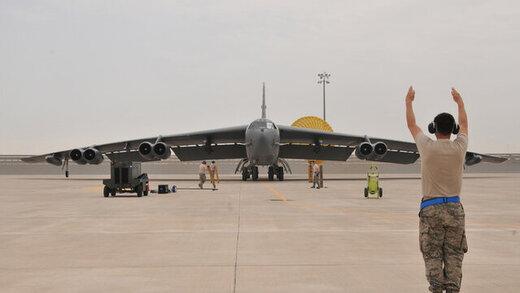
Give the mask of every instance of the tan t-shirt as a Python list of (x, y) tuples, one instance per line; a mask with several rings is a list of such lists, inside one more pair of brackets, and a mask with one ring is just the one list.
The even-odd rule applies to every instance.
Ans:
[(468, 142), (468, 136), (460, 133), (454, 141), (447, 139), (432, 140), (421, 132), (416, 137), (416, 142), (421, 158), (422, 186), (423, 200), (439, 197), (445, 197), (460, 196), (462, 184), (462, 177), (463, 169)]
[(200, 164), (199, 167), (199, 174), (205, 174), (206, 172), (207, 166), (204, 164)]

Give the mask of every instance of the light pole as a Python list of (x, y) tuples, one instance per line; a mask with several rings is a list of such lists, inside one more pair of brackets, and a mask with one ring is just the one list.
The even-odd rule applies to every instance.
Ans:
[(327, 80), (330, 76), (330, 74), (326, 72), (324, 72), (317, 75), (320, 79), (318, 82), (318, 84), (323, 84), (323, 119), (326, 120), (326, 116), (325, 99), (325, 92), (326, 84), (331, 83)]

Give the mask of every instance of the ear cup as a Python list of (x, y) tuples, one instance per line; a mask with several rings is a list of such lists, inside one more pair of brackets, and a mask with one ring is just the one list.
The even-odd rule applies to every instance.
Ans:
[(458, 134), (460, 130), (460, 126), (457, 124), (455, 124), (455, 125), (452, 132), (454, 135)]
[(436, 130), (435, 122), (431, 122), (428, 126), (428, 131), (432, 134), (433, 134), (437, 131)]

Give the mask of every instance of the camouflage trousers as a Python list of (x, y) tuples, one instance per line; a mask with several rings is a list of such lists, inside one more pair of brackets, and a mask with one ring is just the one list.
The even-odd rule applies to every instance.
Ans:
[(320, 188), (319, 173), (315, 173), (314, 171), (313, 176), (313, 186), (311, 187), (315, 187), (317, 185), (318, 188)]
[(202, 188), (203, 188), (203, 184), (204, 184), (206, 180), (206, 176), (205, 173), (199, 173), (199, 179), (200, 177), (199, 183), (199, 187)]
[(465, 232), (465, 216), (463, 207), (461, 203), (446, 203), (428, 206), (421, 210), (419, 214), (420, 218), (420, 225), (419, 229), (420, 235), (420, 247), (425, 263), (426, 273), (426, 277), (430, 285), (429, 290), (435, 293), (444, 291), (453, 293), (460, 291), (462, 276), (462, 265), (464, 254), (468, 250)]

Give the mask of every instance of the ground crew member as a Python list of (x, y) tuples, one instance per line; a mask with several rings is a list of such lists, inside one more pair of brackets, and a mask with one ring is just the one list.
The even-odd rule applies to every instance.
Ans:
[[(320, 184), (319, 180), (320, 168), (319, 164), (316, 164), (315, 161), (312, 161), (311, 164), (312, 173), (313, 177), (313, 186), (310, 188), (315, 188), (320, 189)], [(316, 186), (317, 184), (317, 188)]]
[[(462, 264), (464, 253), (468, 251), (465, 233), (465, 215), (460, 199), (464, 161), (468, 142), (468, 121), (462, 97), (453, 87), (451, 93), (458, 106), (458, 126), (451, 114), (445, 113), (438, 114), (428, 128), (431, 133), (435, 133), (436, 140), (429, 139), (417, 125), (412, 105), (415, 95), (414, 88), (410, 87), (406, 97), (406, 114), (408, 127), (416, 143), (421, 157), (422, 191), (423, 196), (419, 215), (420, 219), (420, 247), (425, 263), (426, 277), (430, 285), (429, 290), (435, 293), (440, 293), (445, 290), (449, 293), (459, 292), (462, 278)], [(459, 133), (454, 141), (450, 141), (450, 135)]]
[(206, 170), (207, 168), (206, 161), (202, 161), (202, 162), (199, 167), (199, 175), (200, 181), (198, 185), (200, 188), (201, 190), (203, 187), (204, 182), (205, 184), (206, 178)]
[(216, 166), (215, 161), (212, 161), (210, 164), (210, 169), (212, 173), (213, 177), (215, 177)]

